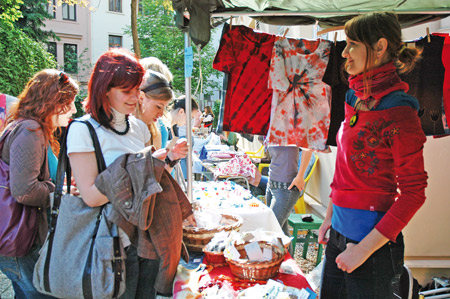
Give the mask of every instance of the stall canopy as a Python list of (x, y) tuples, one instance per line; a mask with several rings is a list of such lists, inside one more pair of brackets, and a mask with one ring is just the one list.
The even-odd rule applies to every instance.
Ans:
[(210, 30), (214, 25), (232, 16), (246, 15), (252, 17), (261, 22), (274, 25), (308, 25), (318, 23), (320, 27), (325, 28), (344, 25), (346, 21), (359, 14), (375, 11), (388, 11), (397, 13), (401, 24), (405, 28), (446, 17), (450, 15), (450, 0), (364, 0), (358, 1), (350, 0), (232, 0), (172, 0), (173, 7), (176, 12), (176, 22), (178, 27), (185, 31), (189, 31), (189, 35), (194, 43), (203, 47), (210, 41)]

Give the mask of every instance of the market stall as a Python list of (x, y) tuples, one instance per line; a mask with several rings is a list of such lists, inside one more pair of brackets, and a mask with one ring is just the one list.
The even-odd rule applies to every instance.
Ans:
[[(349, 19), (358, 14), (370, 11), (392, 11), (397, 13), (402, 24), (406, 27), (443, 18), (450, 14), (450, 1), (433, 1), (424, 3), (419, 1), (404, 1), (390, 5), (383, 3), (372, 3), (356, 4), (352, 1), (342, 1), (339, 6), (335, 2), (327, 1), (318, 1), (313, 4), (308, 1), (289, 1), (288, 5), (281, 1), (277, 1), (277, 7), (272, 1), (248, 1), (244, 6), (243, 1), (229, 1), (225, 2), (219, 1), (174, 1), (173, 6), (178, 12), (177, 16), (178, 24), (186, 30), (194, 42), (199, 45), (205, 45), (209, 40), (209, 23), (219, 22), (234, 16), (242, 15), (255, 17), (258, 21), (274, 24), (290, 25), (311, 24), (318, 22), (322, 28), (337, 26), (341, 26)], [(317, 147), (318, 151), (325, 149)], [(194, 199), (191, 193), (190, 199)]]

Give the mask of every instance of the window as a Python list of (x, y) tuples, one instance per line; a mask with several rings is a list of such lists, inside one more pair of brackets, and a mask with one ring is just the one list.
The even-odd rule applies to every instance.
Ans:
[(115, 48), (122, 47), (122, 36), (110, 35), (109, 36), (109, 48)]
[(109, 0), (109, 11), (118, 12), (122, 12), (121, 0)]
[[(46, 9), (49, 15), (53, 17), (54, 18), (56, 18), (56, 0), (51, 0), (53, 1), (49, 0), (51, 1), (47, 1), (46, 5)], [(50, 4), (51, 3), (53, 4)]]
[(57, 47), (56, 42), (48, 42), (47, 47), (47, 52), (53, 55), (55, 59), (56, 62), (57, 60)]
[(66, 3), (64, 3), (62, 4), (63, 20), (67, 20), (76, 21), (76, 5), (70, 5)]
[(77, 45), (75, 44), (64, 44), (64, 71), (68, 73), (77, 73), (78, 71), (78, 62)]

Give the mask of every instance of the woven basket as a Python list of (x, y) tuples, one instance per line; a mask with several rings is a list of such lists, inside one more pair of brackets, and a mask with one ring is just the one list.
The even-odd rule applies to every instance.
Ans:
[(214, 236), (217, 233), (221, 231), (229, 231), (234, 230), (238, 232), (243, 223), (243, 220), (241, 216), (237, 215), (226, 214), (222, 214), (221, 224), (226, 223), (230, 223), (232, 224), (220, 225), (219, 227), (212, 229), (201, 228), (189, 226), (186, 220), (183, 224), (183, 240), (188, 250), (198, 252), (202, 252), (204, 246), (208, 244)]
[[(230, 267), (232, 274), (237, 277), (242, 279), (253, 280), (267, 280), (277, 275), (281, 264), (283, 262), (286, 252), (285, 250), (281, 250), (276, 246), (272, 244), (262, 241), (259, 242), (261, 248), (270, 248), (272, 251), (272, 260), (268, 261), (258, 262), (251, 262), (247, 260), (244, 261), (240, 260), (236, 261), (231, 259), (225, 258)], [(234, 246), (240, 254), (240, 259), (247, 258), (247, 256), (244, 247), (247, 243)]]
[(224, 254), (223, 252), (217, 252), (207, 251), (206, 248), (203, 248), (203, 253), (205, 254), (204, 259), (204, 263), (205, 263), (214, 267), (219, 267), (228, 265), (225, 259)]

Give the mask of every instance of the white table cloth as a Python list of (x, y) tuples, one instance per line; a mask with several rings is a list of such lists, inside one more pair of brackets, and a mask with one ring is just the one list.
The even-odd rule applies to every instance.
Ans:
[(240, 232), (253, 231), (257, 229), (261, 229), (278, 233), (283, 233), (281, 228), (272, 210), (256, 198), (251, 195), (250, 191), (231, 181), (219, 181), (217, 182), (210, 181), (206, 182), (194, 182), (193, 187), (193, 200), (194, 204), (204, 210), (210, 210), (218, 213), (237, 214), (243, 218), (243, 223)]

